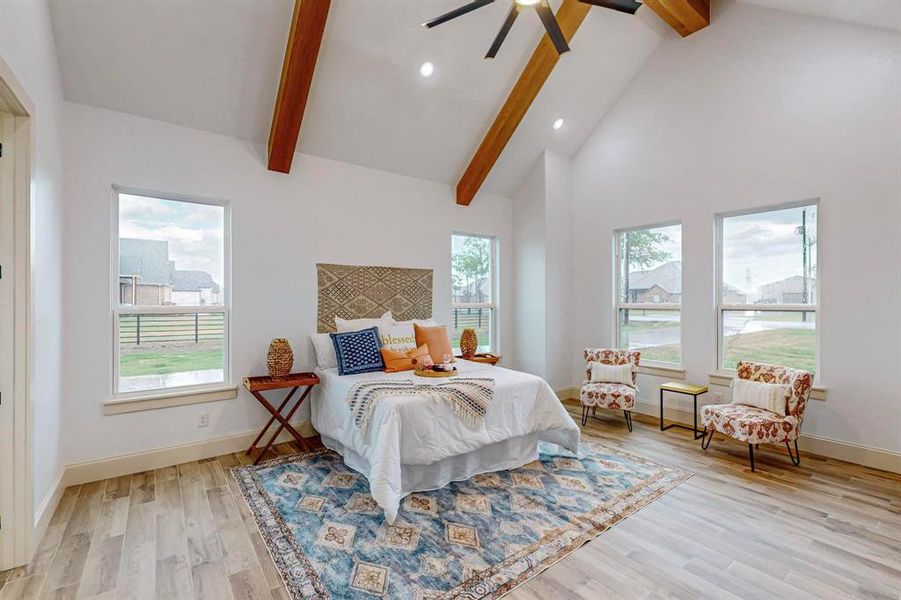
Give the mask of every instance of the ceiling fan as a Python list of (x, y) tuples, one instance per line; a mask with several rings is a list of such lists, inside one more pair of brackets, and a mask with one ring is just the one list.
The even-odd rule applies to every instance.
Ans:
[[(570, 50), (566, 40), (549, 5), (548, 0), (514, 0), (506, 19), (484, 58), (494, 58), (522, 9), (534, 7), (558, 53), (562, 54)], [(431, 28), (490, 4), (496, 0), (473, 0), (468, 4), (460, 7), (422, 24), (427, 28)], [(584, 3), (633, 15), (642, 4), (633, 0), (579, 0)]]

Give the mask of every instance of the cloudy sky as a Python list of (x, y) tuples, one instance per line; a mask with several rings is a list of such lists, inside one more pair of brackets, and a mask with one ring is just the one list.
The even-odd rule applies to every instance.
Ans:
[[(723, 218), (723, 261), (724, 281), (744, 291), (756, 292), (760, 285), (770, 283), (803, 273), (803, 237), (798, 229), (801, 225), (803, 207), (761, 213)], [(816, 207), (806, 207), (808, 243), (816, 241)], [(815, 273), (816, 246), (812, 245), (809, 259), (811, 276)]]
[(169, 259), (174, 261), (178, 270), (196, 270), (208, 272), (217, 283), (223, 284), (224, 263), (223, 252), (224, 207), (121, 194), (119, 198), (119, 238), (130, 238), (169, 241)]
[[(802, 212), (806, 207), (798, 207), (754, 214), (728, 217), (723, 220), (723, 269), (725, 282), (744, 291), (757, 293), (760, 286), (803, 273), (803, 238), (799, 230), (802, 222)], [(667, 261), (681, 260), (681, 226), (675, 225), (651, 229), (651, 231), (665, 235), (666, 239), (660, 247), (669, 253), (668, 259), (647, 267), (652, 269)], [(816, 206), (806, 206), (808, 243), (815, 242), (817, 235)], [(810, 244), (810, 274), (815, 277), (816, 245)], [(645, 267), (639, 267), (633, 270), (645, 270)]]

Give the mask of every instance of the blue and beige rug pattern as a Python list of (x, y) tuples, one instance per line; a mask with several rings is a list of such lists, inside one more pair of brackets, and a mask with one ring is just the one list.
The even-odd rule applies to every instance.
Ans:
[(539, 460), (515, 470), (478, 475), (467, 481), (453, 483), (437, 491), (411, 494), (404, 499), (396, 523), (388, 525), (379, 506), (370, 498), (367, 478), (345, 466), (340, 456), (326, 449), (280, 458), (260, 465), (234, 468), (233, 473), (292, 598), (497, 598), (545, 569), (597, 535), (689, 478), (690, 474), (592, 443), (583, 442), (578, 458), (554, 445), (542, 445)]

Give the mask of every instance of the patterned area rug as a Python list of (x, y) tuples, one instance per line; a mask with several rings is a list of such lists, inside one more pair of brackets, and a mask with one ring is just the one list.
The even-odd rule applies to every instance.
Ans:
[(233, 473), (292, 598), (498, 598), (566, 556), (618, 522), (688, 479), (692, 475), (593, 443), (582, 442), (580, 458), (551, 445), (542, 445), (539, 460), (515, 470), (478, 475), (467, 481), (453, 483), (440, 490), (406, 496), (395, 524), (387, 526), (382, 511), (370, 496), (366, 478), (345, 466), (340, 456), (326, 449), (277, 459), (260, 465), (234, 468)]

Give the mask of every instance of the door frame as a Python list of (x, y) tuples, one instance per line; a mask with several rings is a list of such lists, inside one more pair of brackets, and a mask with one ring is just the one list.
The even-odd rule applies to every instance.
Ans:
[[(3, 514), (2, 527), (9, 535), (0, 546), (0, 570), (28, 563), (47, 523), (47, 519), (42, 519), (43, 523), (36, 523), (33, 496), (33, 344), (34, 334), (31, 248), (33, 236), (34, 167), (33, 120), (35, 112), (33, 103), (5, 61), (0, 56), (0, 109), (13, 115), (14, 132), (11, 151), (13, 162), (12, 211), (14, 222), (14, 244), (12, 264), (4, 264), (3, 280), (13, 285), (13, 314), (14, 318), (13, 341), (14, 364), (12, 390), (6, 390), (3, 400), (4, 408), (12, 408), (13, 466), (11, 477), (12, 495), (12, 514)], [(8, 482), (0, 482), (5, 487)]]

